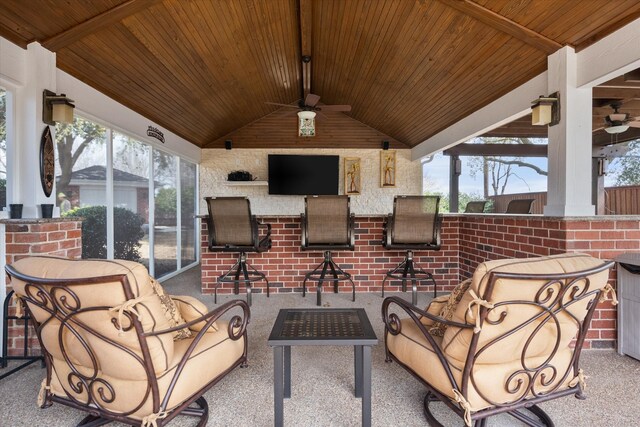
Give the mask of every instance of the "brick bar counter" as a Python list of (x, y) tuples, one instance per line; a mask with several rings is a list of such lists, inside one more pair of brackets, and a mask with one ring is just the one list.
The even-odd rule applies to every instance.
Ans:
[[(77, 218), (53, 218), (51, 219), (0, 219), (0, 267), (2, 271), (0, 286), (4, 292), (0, 292), (0, 303), (4, 300), (6, 295), (11, 291), (11, 287), (4, 272), (4, 265), (31, 255), (49, 255), (70, 258), (80, 258), (82, 250), (82, 232), (81, 228), (82, 220)], [(16, 355), (22, 353), (24, 338), (22, 322), (10, 321), (9, 328), (8, 355)], [(31, 330), (29, 348), (32, 354), (38, 354), (39, 350), (36, 334)], [(15, 314), (15, 304), (13, 301), (8, 311), (11, 315)]]
[[(442, 229), (442, 249), (438, 251), (415, 251), (415, 258), (420, 265), (433, 273), (438, 285), (438, 291), (449, 292), (459, 281), (471, 276), (478, 264), (487, 260), (541, 256), (570, 252), (583, 252), (602, 259), (612, 259), (625, 252), (640, 252), (640, 216), (548, 217), (536, 215), (475, 214), (444, 214)], [(315, 268), (322, 260), (322, 252), (310, 252), (300, 250), (301, 233), (299, 216), (262, 216), (259, 220), (272, 225), (272, 248), (269, 252), (248, 254), (249, 263), (266, 274), (270, 282), (271, 292), (302, 292), (302, 283), (305, 273)], [(344, 269), (352, 274), (357, 292), (380, 292), (385, 273), (403, 260), (404, 252), (386, 250), (381, 246), (383, 216), (356, 216), (356, 228), (355, 251), (334, 251), (334, 258)], [(228, 270), (236, 260), (236, 253), (209, 252), (206, 220), (202, 218), (202, 293), (213, 293), (216, 278)], [(600, 305), (594, 317), (585, 348), (613, 348), (616, 337), (616, 309), (608, 302)], [(266, 292), (266, 285), (262, 282), (254, 282), (253, 293)], [(390, 282), (385, 290), (391, 292), (400, 290), (400, 282)], [(222, 294), (232, 292), (233, 286), (225, 283), (217, 291)], [(340, 292), (351, 292), (350, 284), (340, 282)], [(315, 292), (315, 282), (308, 281), (308, 292)], [(612, 271), (611, 282), (615, 287), (616, 272)], [(431, 287), (422, 286), (419, 291), (431, 291)]]

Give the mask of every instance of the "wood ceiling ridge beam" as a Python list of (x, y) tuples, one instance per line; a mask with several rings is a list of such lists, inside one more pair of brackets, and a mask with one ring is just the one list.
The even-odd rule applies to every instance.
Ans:
[(470, 0), (437, 0), (442, 3), (459, 11), (460, 12), (488, 25), (497, 30), (510, 35), (525, 43), (549, 54), (553, 53), (563, 47), (561, 44), (547, 37), (509, 19)]
[(108, 26), (121, 21), (125, 18), (143, 10), (164, 0), (129, 0), (92, 17), (87, 20), (69, 28), (66, 30), (42, 41), (42, 45), (48, 49), (55, 52), (79, 40)]
[(313, 41), (312, 37), (313, 17), (313, 5), (312, 0), (298, 0), (298, 13), (300, 37), (301, 82), (302, 88), (302, 98), (305, 99), (308, 94), (311, 93), (312, 62), (306, 62), (302, 61), (302, 57), (309, 56), (313, 62), (313, 56), (312, 45)]

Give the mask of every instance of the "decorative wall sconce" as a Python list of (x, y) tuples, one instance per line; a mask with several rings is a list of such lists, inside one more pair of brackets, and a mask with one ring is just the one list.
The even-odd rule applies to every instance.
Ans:
[(559, 93), (555, 92), (547, 97), (541, 96), (532, 102), (532, 125), (542, 126), (546, 125), (553, 126), (559, 123), (560, 119), (560, 112)]
[(55, 125), (55, 123), (64, 123), (68, 124), (73, 122), (73, 111), (75, 107), (72, 99), (67, 98), (65, 94), (57, 95), (53, 92), (45, 89), (43, 92), (43, 122), (50, 125)]
[(315, 136), (315, 119), (316, 113), (313, 111), (299, 111), (297, 114), (299, 118), (298, 121), (298, 135), (301, 137), (311, 137)]

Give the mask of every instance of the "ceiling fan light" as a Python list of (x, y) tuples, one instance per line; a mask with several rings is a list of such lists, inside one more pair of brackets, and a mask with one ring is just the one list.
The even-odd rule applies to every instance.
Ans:
[(307, 111), (303, 110), (298, 112), (297, 114), (299, 118), (298, 121), (298, 135), (301, 137), (311, 137), (315, 136), (315, 120), (316, 112), (312, 111)]
[(629, 129), (629, 125), (614, 125), (616, 126), (611, 126), (607, 127), (604, 129), (607, 133), (612, 134), (618, 134), (626, 131)]

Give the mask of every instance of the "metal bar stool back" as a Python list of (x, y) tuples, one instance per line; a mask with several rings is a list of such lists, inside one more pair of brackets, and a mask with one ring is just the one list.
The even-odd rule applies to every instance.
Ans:
[[(263, 279), (267, 285), (267, 296), (269, 296), (269, 283), (265, 275), (251, 266), (246, 260), (246, 252), (263, 252), (271, 249), (271, 225), (261, 223), (251, 214), (250, 201), (244, 197), (206, 197), (209, 214), (207, 222), (209, 239), (209, 250), (215, 252), (235, 252), (239, 254), (236, 263), (225, 273), (218, 277), (214, 290), (215, 298), (217, 304), (217, 288), (224, 283), (230, 283), (234, 285), (234, 293), (239, 294), (239, 284), (245, 284), (247, 291), (247, 302), (251, 306), (252, 283)], [(260, 237), (259, 228), (265, 228), (266, 232)]]
[(350, 200), (348, 196), (306, 196), (305, 201), (305, 213), (301, 215), (302, 239), (301, 250), (316, 251), (324, 251), (324, 260), (314, 270), (306, 274), (303, 283), (303, 296), (306, 296), (306, 282), (309, 280), (317, 282), (317, 306), (321, 305), (322, 282), (334, 282), (334, 292), (338, 294), (338, 285), (340, 281), (350, 281), (352, 288), (352, 298), (355, 302), (355, 286), (350, 274), (344, 271), (333, 260), (331, 250), (348, 250), (353, 251), (355, 247), (354, 220), (354, 215), (350, 213)]
[(401, 281), (403, 293), (405, 292), (407, 281), (412, 281), (412, 299), (414, 306), (417, 301), (417, 285), (421, 282), (429, 282), (433, 284), (434, 298), (437, 292), (437, 286), (432, 273), (424, 270), (414, 261), (413, 250), (439, 250), (441, 246), (440, 237), (441, 217), (438, 213), (440, 196), (396, 196), (394, 200), (394, 207), (393, 214), (387, 217), (384, 225), (383, 246), (389, 250), (406, 250), (405, 259), (393, 269), (387, 272), (382, 284), (382, 294), (384, 298), (384, 288), (387, 280), (392, 279)]

